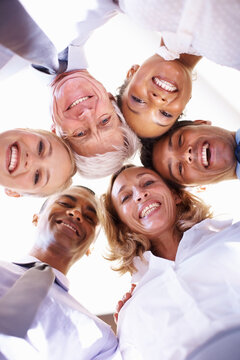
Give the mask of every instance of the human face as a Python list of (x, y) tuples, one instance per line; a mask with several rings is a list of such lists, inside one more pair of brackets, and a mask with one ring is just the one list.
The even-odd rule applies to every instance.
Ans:
[(164, 134), (174, 123), (181, 114), (190, 98), (192, 89), (191, 70), (177, 60), (171, 61), (166, 61), (158, 55), (154, 55), (145, 61), (141, 67), (134, 65), (127, 75), (130, 79), (128, 86), (126, 88), (122, 97), (122, 112), (128, 124), (139, 137), (155, 137)]
[(111, 194), (113, 204), (120, 218), (131, 230), (140, 234), (146, 235), (149, 239), (153, 239), (172, 229), (176, 220), (176, 198), (173, 192), (168, 187), (158, 174), (151, 170), (141, 167), (132, 167), (134, 168), (129, 168), (120, 173), (114, 182)]
[(41, 246), (45, 245), (48, 249), (53, 248), (55, 253), (60, 253), (64, 256), (73, 258), (76, 260), (85, 254), (90, 245), (93, 241), (95, 237), (95, 232), (98, 221), (96, 210), (96, 203), (89, 191), (82, 188), (74, 187), (54, 196), (48, 200), (46, 206), (40, 214), (38, 222), (38, 240), (41, 244)]
[(235, 170), (236, 166), (236, 161), (234, 151), (236, 145), (234, 133), (221, 128), (205, 125), (190, 125), (178, 129), (166, 135), (155, 144), (153, 151), (153, 167), (165, 178), (183, 185), (198, 185), (218, 182), (224, 180), (236, 178)]
[[(67, 150), (59, 140), (52, 133), (38, 133), (33, 130), (15, 129), (4, 132), (0, 134), (0, 184), (8, 188), (13, 189), (21, 193), (24, 192), (31, 194), (47, 195), (52, 193), (64, 184), (72, 174), (72, 164)], [(62, 161), (59, 163), (59, 158)]]
[(112, 96), (108, 94), (103, 86), (86, 71), (82, 70), (73, 72), (66, 76), (56, 84), (53, 94), (53, 119), (61, 134), (67, 138), (74, 151), (80, 155), (85, 156), (91, 156), (115, 150), (113, 146), (122, 146), (124, 142), (122, 132), (119, 126), (121, 123), (115, 111), (110, 99)]

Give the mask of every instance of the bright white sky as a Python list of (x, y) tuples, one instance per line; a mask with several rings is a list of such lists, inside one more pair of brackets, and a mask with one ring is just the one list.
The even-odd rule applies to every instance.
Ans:
[[(86, 48), (90, 67), (88, 71), (104, 84), (108, 91), (114, 92), (117, 87), (123, 82), (125, 74), (132, 64), (140, 63), (153, 53), (158, 43), (158, 36), (135, 27), (124, 15), (119, 15), (93, 34)], [(240, 74), (235, 70), (219, 66), (202, 59), (197, 68), (197, 78), (193, 86), (193, 96), (186, 110), (185, 119), (211, 119), (214, 125), (221, 126), (233, 131), (239, 127), (240, 111), (239, 92)], [(1, 123), (0, 127), (1, 131), (17, 127), (41, 128), (50, 129), (51, 119), (49, 109), (49, 90), (43, 78), (31, 68), (27, 68), (0, 82), (0, 96), (1, 102), (0, 113)], [(97, 314), (110, 312), (114, 311), (116, 303), (130, 287), (130, 280), (129, 276), (120, 277), (110, 269), (110, 264), (103, 259), (101, 255), (105, 249), (106, 241), (102, 232), (96, 243), (95, 250), (91, 256), (82, 259), (69, 273), (73, 295), (85, 306), (91, 311)], [(19, 199), (9, 198), (1, 191), (1, 205), (0, 209), (1, 225), (1, 259), (11, 260), (25, 254), (31, 247), (34, 241), (34, 228), (31, 222), (33, 213), (38, 211), (43, 200), (24, 197)], [(208, 187), (204, 193), (198, 194), (213, 206), (215, 214), (227, 218), (232, 217), (236, 221), (240, 220), (240, 213), (237, 206), (240, 202), (240, 183), (236, 180)], [(82, 184), (90, 187), (99, 195), (104, 192), (108, 184), (108, 178), (93, 180), (85, 180), (76, 175), (74, 179), (74, 184)], [(139, 164), (137, 156), (133, 162)]]

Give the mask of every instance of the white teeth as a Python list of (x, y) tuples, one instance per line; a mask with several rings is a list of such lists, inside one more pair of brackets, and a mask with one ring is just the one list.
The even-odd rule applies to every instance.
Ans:
[(61, 223), (75, 232), (77, 232), (75, 228), (70, 225), (63, 222)]
[(73, 107), (82, 102), (90, 98), (90, 96), (87, 96), (80, 98), (73, 102), (69, 107), (69, 109), (73, 108)]
[(18, 156), (18, 149), (16, 145), (13, 145), (10, 150), (11, 150), (11, 156), (9, 165), (8, 170), (11, 172), (16, 168)]
[(165, 90), (170, 91), (168, 92), (173, 92), (177, 90), (177, 87), (170, 83), (164, 80), (161, 80), (156, 77), (153, 78), (154, 83)]
[(151, 205), (145, 207), (141, 212), (140, 214), (140, 218), (142, 218), (146, 216), (152, 212), (152, 211), (161, 206), (161, 204), (159, 203), (154, 203), (150, 204)]
[(209, 164), (208, 165), (207, 154), (207, 149), (209, 148), (209, 144), (204, 144), (202, 148), (202, 162), (204, 166), (208, 166)]

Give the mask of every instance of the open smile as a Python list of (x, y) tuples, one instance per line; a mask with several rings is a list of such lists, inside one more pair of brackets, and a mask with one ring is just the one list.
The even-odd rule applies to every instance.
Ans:
[(19, 161), (20, 155), (20, 151), (17, 143), (15, 143), (9, 146), (7, 153), (7, 168), (10, 174), (11, 174), (17, 169)]
[(65, 227), (69, 229), (73, 232), (79, 237), (80, 236), (78, 228), (72, 223), (67, 222), (62, 220), (57, 220), (56, 223), (59, 224), (60, 224)]
[(160, 202), (154, 202), (146, 206), (140, 211), (139, 218), (141, 218), (141, 219), (150, 215), (151, 214), (162, 205), (161, 204)]
[(79, 98), (72, 103), (67, 109), (68, 110), (72, 109), (72, 108), (81, 103), (93, 97), (94, 96), (86, 96)]
[(210, 146), (208, 142), (204, 142), (203, 146), (202, 144), (201, 155), (201, 161), (204, 167), (207, 168), (209, 167), (211, 158), (211, 153)]
[(168, 81), (162, 79), (158, 77), (153, 77), (152, 80), (155, 85), (161, 89), (172, 93), (178, 91), (178, 89), (175, 84), (172, 83)]

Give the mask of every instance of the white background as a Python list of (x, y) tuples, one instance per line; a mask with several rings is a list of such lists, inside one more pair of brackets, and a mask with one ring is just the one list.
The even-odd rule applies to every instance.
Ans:
[[(152, 55), (159, 41), (159, 36), (135, 27), (124, 15), (119, 15), (101, 28), (96, 31), (87, 44), (86, 51), (90, 67), (89, 72), (104, 84), (108, 91), (114, 94), (116, 89), (123, 82), (126, 71), (134, 64), (142, 63), (144, 59)], [(230, 130), (235, 130), (239, 127), (240, 111), (239, 92), (240, 74), (235, 70), (219, 66), (204, 59), (196, 66), (197, 80), (194, 81), (192, 98), (186, 109), (184, 119), (204, 119), (211, 120), (214, 125), (224, 127)], [(46, 82), (50, 81), (44, 78), (34, 70), (27, 67), (15, 74), (4, 79), (0, 82), (0, 131), (17, 127), (42, 128), (50, 130), (51, 118), (49, 109), (50, 99), (50, 92)], [(110, 270), (110, 264), (100, 255), (105, 251), (106, 241), (102, 231), (95, 245), (95, 250), (89, 258), (85, 257), (72, 268), (69, 273), (72, 294), (91, 311), (97, 314), (112, 312), (117, 302), (130, 287), (130, 279), (128, 275), (120, 277), (114, 272)], [(28, 252), (34, 241), (34, 227), (31, 223), (33, 214), (38, 212), (43, 200), (28, 197), (17, 199), (7, 197), (1, 188), (0, 192), (1, 202), (0, 212), (1, 224), (1, 238), (0, 243), (1, 259), (12, 260)], [(205, 200), (213, 206), (215, 214), (224, 218), (233, 217), (234, 221), (240, 220), (240, 214), (238, 207), (240, 196), (240, 186), (239, 181), (235, 180), (208, 187), (204, 193), (199, 193)], [(74, 179), (74, 184), (82, 184), (90, 187), (99, 195), (103, 193), (107, 187), (109, 178), (99, 179), (90, 181), (83, 179), (76, 175)], [(134, 163), (139, 164), (138, 157), (134, 157)]]

